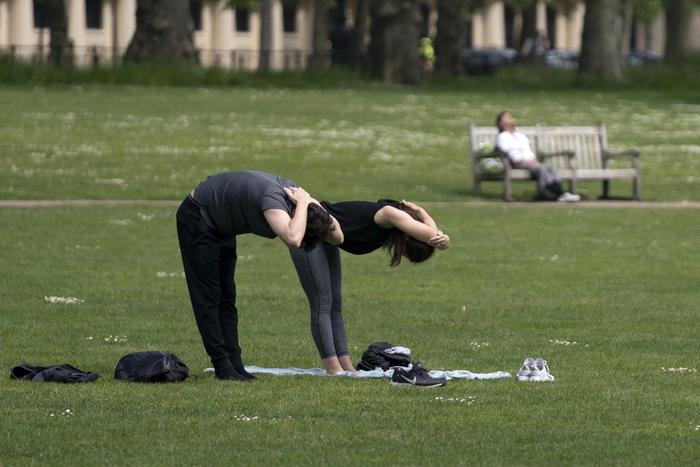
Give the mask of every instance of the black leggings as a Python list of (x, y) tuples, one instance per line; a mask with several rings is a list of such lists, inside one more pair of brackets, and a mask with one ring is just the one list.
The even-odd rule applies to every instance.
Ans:
[(177, 229), (181, 253), (187, 284), (196, 321), (203, 343), (217, 374), (224, 374), (234, 367), (243, 366), (238, 338), (238, 318), (234, 277), (236, 262), (236, 238), (219, 236), (206, 225), (201, 216), (198, 205), (188, 196), (181, 204), (177, 212)]
[(311, 313), (311, 332), (322, 359), (334, 356), (341, 357), (349, 354), (342, 313), (341, 282), (341, 265), (339, 248), (321, 241), (313, 250), (308, 253), (301, 249), (290, 249), (290, 254), (297, 271), (299, 279), (308, 299)]

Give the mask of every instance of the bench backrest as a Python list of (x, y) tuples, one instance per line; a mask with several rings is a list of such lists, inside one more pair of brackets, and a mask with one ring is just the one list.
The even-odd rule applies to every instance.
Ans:
[[(602, 123), (597, 126), (579, 127), (546, 127), (538, 125), (529, 127), (518, 127), (517, 129), (528, 137), (533, 151), (547, 153), (563, 151), (575, 151), (575, 165), (580, 169), (602, 169), (602, 151), (607, 149), (607, 138), (604, 125)], [(470, 123), (469, 127), (471, 152), (473, 156), (485, 145), (495, 145), (498, 131), (495, 127), (478, 127)], [(566, 168), (565, 158), (551, 158), (547, 163), (557, 168)]]
[[(470, 123), (469, 128), (471, 153), (474, 154), (479, 151), (480, 151), (483, 146), (488, 145), (495, 147), (497, 141), (498, 131), (495, 126), (489, 127), (478, 127)], [(535, 143), (537, 132), (537, 127), (518, 127), (518, 130), (527, 136), (532, 146), (533, 150), (535, 150)]]
[[(592, 126), (590, 127), (539, 127), (536, 145), (538, 152), (575, 151), (575, 166), (580, 169), (602, 169), (602, 148), (605, 143), (604, 132), (604, 128)], [(551, 161), (554, 166), (564, 168), (563, 161), (559, 158), (555, 158)]]

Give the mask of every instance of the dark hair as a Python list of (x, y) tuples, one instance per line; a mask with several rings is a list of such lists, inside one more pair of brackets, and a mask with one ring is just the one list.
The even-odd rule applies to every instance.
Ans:
[[(428, 260), (434, 253), (435, 247), (431, 246), (424, 242), (415, 239), (399, 229), (392, 228), (383, 246), (388, 250), (391, 257), (390, 266), (396, 268), (400, 263), (403, 256), (413, 263), (418, 263)], [(400, 208), (405, 211), (415, 219), (418, 220), (412, 212), (404, 209), (402, 204)]]
[(496, 118), (496, 125), (499, 131), (504, 131), (504, 130), (501, 126), (501, 120), (505, 114), (510, 113), (507, 111), (503, 111), (499, 113)]
[(305, 234), (302, 241), (301, 246), (306, 252), (310, 251), (334, 229), (333, 222), (329, 214), (322, 207), (315, 203), (309, 203), (307, 210), (307, 221)]

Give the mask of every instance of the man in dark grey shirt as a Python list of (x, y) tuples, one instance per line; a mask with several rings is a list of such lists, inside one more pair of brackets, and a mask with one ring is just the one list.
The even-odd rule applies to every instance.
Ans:
[(269, 238), (279, 237), (290, 248), (313, 249), (322, 239), (336, 244), (342, 242), (342, 232), (332, 217), (315, 203), (306, 191), (289, 180), (259, 171), (223, 172), (210, 177), (199, 185), (182, 203), (177, 212), (177, 230), (188, 288), (197, 324), (206, 350), (211, 359), (217, 379), (248, 381), (255, 377), (244, 370), (238, 339), (236, 299), (234, 276), (236, 261), (236, 235), (250, 233)]

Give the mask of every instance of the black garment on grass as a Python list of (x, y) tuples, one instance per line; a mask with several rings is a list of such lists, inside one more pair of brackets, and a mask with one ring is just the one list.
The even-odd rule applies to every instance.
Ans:
[(67, 364), (48, 366), (33, 366), (26, 363), (11, 367), (10, 374), (11, 379), (16, 379), (46, 382), (75, 383), (82, 383), (94, 381), (100, 377), (99, 373), (91, 372), (85, 372)]
[(394, 366), (398, 366), (405, 367), (411, 364), (412, 360), (410, 356), (402, 353), (387, 353), (386, 350), (396, 346), (386, 342), (375, 342), (368, 347), (368, 349), (363, 352), (362, 359), (356, 367), (357, 370), (371, 371), (380, 368), (385, 371)]

